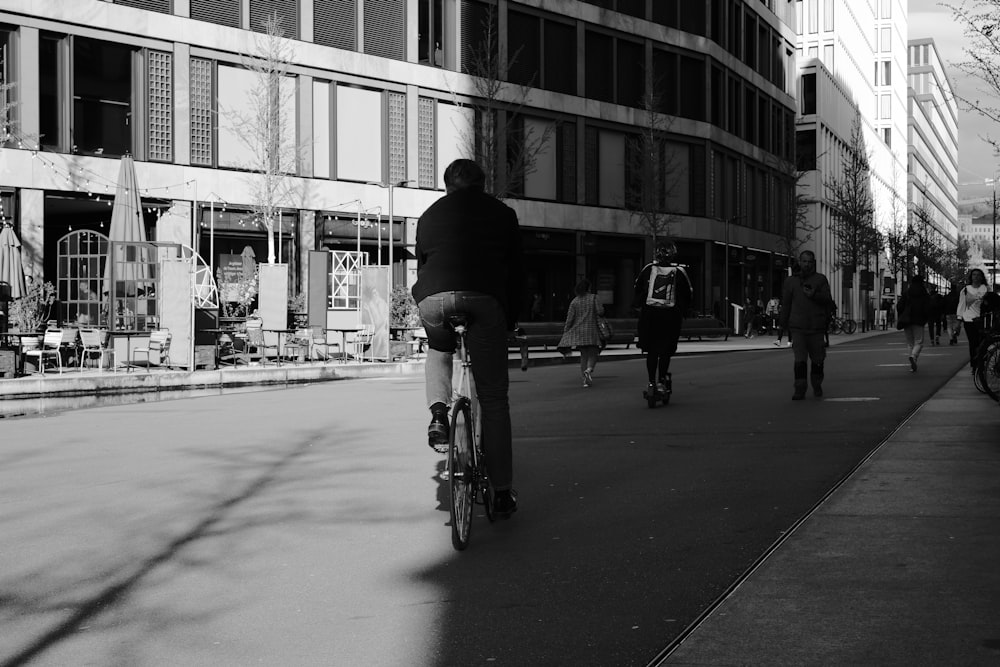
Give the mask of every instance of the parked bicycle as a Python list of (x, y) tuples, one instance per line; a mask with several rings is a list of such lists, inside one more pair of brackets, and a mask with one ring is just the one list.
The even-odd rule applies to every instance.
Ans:
[(455, 549), (464, 550), (469, 544), (474, 506), (478, 503), (484, 506), (486, 515), (490, 522), (494, 521), (494, 492), (487, 473), (482, 445), (482, 423), (471, 370), (471, 363), (466, 345), (467, 317), (460, 315), (454, 315), (448, 318), (457, 338), (457, 352), (460, 362), (457, 379), (453, 384), (455, 395), (451, 410), (450, 423), (451, 428), (447, 464), (450, 493), (450, 512), (452, 532), (452, 542)]
[(984, 337), (977, 350), (974, 358), (973, 377), (976, 388), (981, 392), (986, 394), (996, 401), (1000, 401), (1000, 316), (996, 313), (991, 312), (984, 315)]
[(834, 334), (846, 333), (847, 334), (852, 334), (856, 332), (858, 325), (855, 320), (834, 315), (830, 319), (828, 327), (828, 332)]

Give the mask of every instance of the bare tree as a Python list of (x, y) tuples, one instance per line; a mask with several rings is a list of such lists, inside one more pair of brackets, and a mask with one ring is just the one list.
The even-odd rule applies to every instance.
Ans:
[(642, 99), (642, 122), (638, 131), (628, 138), (626, 148), (626, 180), (625, 203), (634, 224), (651, 237), (654, 248), (659, 238), (670, 238), (670, 224), (677, 217), (671, 210), (672, 202), (679, 184), (681, 173), (678, 157), (667, 138), (667, 133), (672, 123), (672, 117), (659, 112), (661, 105), (655, 86), (651, 86)]
[(268, 263), (273, 264), (275, 260), (274, 228), (283, 207), (291, 202), (291, 182), (288, 176), (294, 169), (299, 150), (292, 128), (287, 126), (286, 115), (294, 106), (295, 88), (288, 72), (294, 53), (289, 41), (283, 38), (282, 20), (276, 13), (268, 16), (262, 23), (262, 34), (254, 35), (254, 50), (243, 57), (244, 66), (254, 74), (254, 80), (244, 104), (222, 109), (227, 100), (220, 100), (220, 113), (227, 117), (238, 130), (234, 134), (249, 151), (251, 163), (243, 166), (254, 175), (249, 182), (252, 200), (251, 204), (254, 215), (266, 227), (268, 242)]
[(809, 213), (816, 200), (803, 192), (804, 185), (802, 179), (810, 172), (797, 170), (794, 173), (795, 190), (786, 211), (786, 218), (782, 221), (779, 237), (776, 244), (777, 250), (789, 257), (794, 258), (798, 256), (802, 248), (810, 242), (813, 234), (820, 226)]
[(539, 154), (544, 151), (556, 128), (552, 124), (537, 132), (524, 126), (525, 112), (531, 87), (537, 75), (532, 77), (527, 85), (508, 81), (508, 74), (518, 61), (522, 49), (517, 49), (508, 56), (499, 39), (498, 10), (492, 5), (485, 9), (480, 22), (478, 38), (471, 41), (463, 56), (463, 70), (472, 77), (474, 100), (463, 105), (474, 112), (474, 128), (461, 133), (467, 151), (483, 168), (486, 175), (486, 190), (500, 200), (523, 194), (525, 178), (533, 172)]
[(913, 261), (907, 264), (908, 268), (916, 274), (925, 275), (929, 269), (940, 273), (941, 264), (944, 252), (941, 246), (934, 223), (934, 212), (926, 200), (919, 205), (914, 205), (911, 210), (911, 218), (908, 233), (908, 239), (909, 255)]
[[(1000, 0), (967, 0), (958, 5), (941, 3), (951, 10), (955, 20), (963, 26), (965, 38), (964, 53), (968, 59), (952, 65), (979, 83), (972, 95), (954, 95), (967, 108), (996, 123), (1000, 123)], [(1000, 142), (997, 138), (983, 137), (996, 151), (1000, 151)]]
[(833, 230), (836, 243), (836, 266), (854, 271), (863, 262), (867, 263), (869, 255), (878, 250), (878, 235), (874, 224), (875, 210), (871, 182), (870, 156), (863, 138), (860, 119), (856, 119), (853, 125), (850, 139), (839, 176), (828, 180), (825, 184), (836, 223)]

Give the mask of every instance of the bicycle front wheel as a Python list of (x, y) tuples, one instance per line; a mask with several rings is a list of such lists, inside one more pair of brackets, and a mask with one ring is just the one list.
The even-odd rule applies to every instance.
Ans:
[(463, 398), (457, 401), (452, 410), (450, 443), (448, 461), (450, 492), (451, 497), (450, 510), (452, 533), (452, 542), (455, 549), (464, 550), (468, 545), (470, 534), (477, 483), (475, 476), (475, 456), (473, 444), (473, 427), (469, 399)]
[(852, 319), (848, 319), (843, 321), (842, 328), (844, 333), (848, 334), (852, 334), (856, 332), (858, 326), (856, 321)]
[(841, 322), (835, 318), (830, 320), (828, 328), (828, 332), (832, 334), (840, 334), (842, 330)]

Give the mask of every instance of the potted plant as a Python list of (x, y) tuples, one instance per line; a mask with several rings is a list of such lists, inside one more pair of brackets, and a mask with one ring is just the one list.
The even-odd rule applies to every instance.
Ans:
[(288, 307), (288, 328), (302, 328), (308, 326), (307, 294), (304, 292), (300, 292), (289, 300)]
[(221, 313), (220, 322), (225, 321), (232, 323), (238, 323), (246, 320), (250, 313), (258, 292), (258, 269), (242, 274), (237, 283), (225, 283), (222, 278), (221, 266), (217, 271), (217, 281), (220, 287), (220, 299)]
[(405, 330), (420, 327), (419, 309), (411, 294), (410, 289), (405, 286), (394, 286), (391, 296), (390, 317), (390, 328), (399, 329), (404, 335), (400, 340), (408, 340), (411, 332)]
[(46, 323), (50, 319), (51, 309), (56, 297), (56, 287), (50, 282), (35, 282), (31, 281), (27, 286), (26, 292), (23, 296), (12, 301), (9, 308), (9, 314), (10, 322), (21, 332), (29, 332), (41, 331)]

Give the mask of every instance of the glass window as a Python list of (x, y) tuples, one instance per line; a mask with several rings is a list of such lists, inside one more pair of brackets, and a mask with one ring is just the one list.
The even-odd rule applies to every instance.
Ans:
[(541, 21), (538, 17), (511, 10), (508, 15), (508, 80), (517, 84), (539, 86), (539, 67), (541, 60)]
[(891, 52), (891, 32), (890, 28), (881, 28), (881, 37), (880, 50), (883, 52)]
[(704, 83), (706, 79), (705, 62), (702, 58), (682, 55), (680, 59), (679, 86), (681, 91), (687, 91), (680, 98), (679, 114), (684, 117), (696, 120), (705, 120), (705, 90)]
[(328, 305), (329, 309), (354, 310), (360, 308), (360, 277), (364, 254), (353, 251), (331, 251), (332, 259), (332, 267), (330, 277), (330, 300)]
[(484, 70), (490, 58), (496, 55), (497, 43), (497, 8), (477, 0), (466, 0), (462, 3), (461, 20), (462, 42), (462, 72), (473, 74)]
[(802, 76), (802, 115), (816, 114), (816, 73), (809, 73)]
[(65, 58), (66, 41), (63, 37), (43, 33), (40, 37), (39, 48), (39, 120), (40, 142), (42, 146), (63, 151), (68, 135), (67, 119), (63, 111), (65, 107), (60, 104), (60, 89), (66, 77)]
[(59, 319), (64, 322), (96, 326), (107, 326), (107, 318), (102, 315), (102, 285), (105, 276), (102, 268), (108, 257), (108, 238), (102, 233), (80, 229), (65, 236), (58, 242), (57, 283), (58, 300), (60, 305)]
[(644, 45), (619, 38), (617, 42), (617, 59), (616, 63), (617, 75), (617, 103), (624, 105), (638, 107), (642, 107), (643, 101), (645, 73)]
[(613, 40), (610, 36), (592, 31), (587, 31), (585, 47), (585, 67), (586, 97), (597, 100), (609, 102), (614, 102), (614, 92), (612, 71), (607, 64), (613, 62)]
[[(443, 28), (443, 17), (442, 0), (420, 0), (418, 8), (418, 56), (420, 64), (427, 64), (443, 68), (443, 51), (445, 44), (445, 34)], [(323, 4), (335, 5), (340, 3), (323, 2)]]
[(554, 21), (544, 21), (544, 74), (542, 84), (545, 89), (553, 91), (571, 94), (576, 94), (577, 88), (576, 31), (575, 26)]
[(655, 103), (658, 111), (668, 114), (675, 115), (677, 111), (679, 99), (677, 92), (678, 70), (678, 54), (660, 49), (653, 49), (653, 66), (652, 83), (655, 94)]
[(891, 85), (891, 60), (887, 60), (882, 63), (883, 70), (882, 85)]
[(76, 37), (73, 41), (73, 142), (78, 152), (88, 154), (98, 154), (117, 156), (132, 152), (132, 49), (125, 45), (86, 38)]

